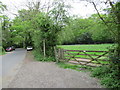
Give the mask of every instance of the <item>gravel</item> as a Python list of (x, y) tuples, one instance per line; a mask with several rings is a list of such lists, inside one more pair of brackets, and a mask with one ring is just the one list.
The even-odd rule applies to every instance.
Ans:
[(66, 69), (60, 68), (53, 62), (40, 62), (33, 60), (33, 56), (32, 56), (31, 52), (28, 52), (25, 61), (24, 59), (24, 63), (17, 74), (13, 80), (8, 86), (8, 88), (101, 88), (103, 87), (99, 84), (97, 79), (90, 77), (88, 73), (84, 72), (80, 72), (69, 69)]

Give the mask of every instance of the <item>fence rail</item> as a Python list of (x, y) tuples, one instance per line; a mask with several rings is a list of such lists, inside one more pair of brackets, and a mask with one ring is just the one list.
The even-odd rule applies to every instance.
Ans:
[(87, 52), (109, 52), (107, 51), (92, 51), (80, 50), (68, 50), (64, 49), (64, 51), (68, 51), (79, 52), (84, 52), (82, 51)]
[[(92, 51), (78, 50), (69, 50), (58, 48), (54, 48), (55, 52), (56, 61), (59, 62), (59, 61), (63, 61), (73, 63), (84, 65), (95, 66), (105, 65), (108, 64), (107, 56), (108, 52), (109, 51)], [(90, 54), (93, 53), (94, 52), (94, 54)]]

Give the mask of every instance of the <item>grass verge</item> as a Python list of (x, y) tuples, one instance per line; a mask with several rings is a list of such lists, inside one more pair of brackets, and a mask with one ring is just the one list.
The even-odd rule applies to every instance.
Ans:
[(80, 65), (76, 65), (63, 62), (61, 62), (57, 63), (58, 66), (65, 69), (72, 69), (78, 71), (91, 71), (92, 69), (92, 67)]

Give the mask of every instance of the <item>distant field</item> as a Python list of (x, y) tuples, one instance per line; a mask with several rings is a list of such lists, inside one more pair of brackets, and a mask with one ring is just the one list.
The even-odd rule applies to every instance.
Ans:
[[(85, 45), (60, 45), (56, 46), (67, 50), (80, 50), (93, 51), (108, 51), (108, 48), (114, 44), (88, 44), (90, 45), (87, 44)], [(102, 52), (87, 52), (87, 54), (91, 54), (100, 55), (104, 53)], [(81, 55), (75, 55), (78, 57), (91, 59), (90, 58), (89, 56)], [(107, 60), (107, 58), (106, 57), (102, 57), (98, 59), (106, 59)], [(109, 63), (106, 61), (105, 62), (101, 61), (101, 63)], [(74, 53), (74, 54), (78, 52), (71, 52), (71, 51), (68, 53)], [(93, 56), (91, 57), (95, 58), (98, 56)], [(65, 56), (70, 56), (66, 54), (65, 54)], [(81, 52), (80, 54), (85, 54)]]
[(90, 51), (88, 50), (93, 51), (108, 51), (108, 48), (114, 44), (88, 44), (90, 45), (86, 44), (84, 45), (60, 45), (56, 46), (58, 47), (69, 50), (87, 50)]

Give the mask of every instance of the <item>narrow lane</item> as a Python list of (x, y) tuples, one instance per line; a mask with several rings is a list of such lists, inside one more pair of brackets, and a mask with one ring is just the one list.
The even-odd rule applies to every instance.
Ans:
[(21, 48), (16, 49), (15, 51), (9, 52), (5, 55), (2, 56), (2, 73), (0, 73), (0, 76), (2, 76), (3, 80), (2, 80), (4, 85), (3, 86), (3, 87), (7, 87), (5, 86), (8, 85), (11, 80), (14, 76), (18, 70), (18, 69), (20, 66), (25, 57), (26, 53), (26, 50)]

